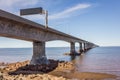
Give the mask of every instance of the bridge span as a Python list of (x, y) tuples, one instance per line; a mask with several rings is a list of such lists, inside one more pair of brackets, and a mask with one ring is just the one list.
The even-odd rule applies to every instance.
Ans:
[(78, 42), (80, 46), (79, 48), (80, 52), (83, 51), (87, 50), (85, 49), (89, 49), (95, 47), (96, 47), (96, 45), (92, 43), (85, 40), (81, 39), (75, 37), (59, 31), (51, 28), (45, 28), (45, 26), (31, 21), (15, 15), (2, 10), (0, 10), (0, 36), (12, 38), (28, 41), (33, 42), (33, 54), (30, 64), (35, 64), (33, 65), (39, 64), (48, 63), (45, 52), (45, 43), (49, 41), (57, 40), (61, 40), (64, 41), (69, 42), (71, 46), (70, 47), (70, 52), (71, 54), (75, 54), (76, 53), (75, 48), (75, 43)]

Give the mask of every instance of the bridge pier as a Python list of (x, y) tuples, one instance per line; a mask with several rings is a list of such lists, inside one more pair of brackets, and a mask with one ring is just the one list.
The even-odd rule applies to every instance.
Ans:
[(89, 50), (89, 44), (87, 42), (86, 46), (86, 50)]
[(79, 53), (82, 53), (83, 52), (83, 48), (82, 43), (79, 43)]
[(83, 43), (83, 52), (87, 51), (86, 50), (86, 43)]
[(87, 46), (87, 50), (91, 49), (92, 47), (90, 43), (88, 43)]
[(75, 48), (75, 44), (76, 43), (72, 42), (70, 44), (71, 49), (70, 47), (71, 51), (70, 49), (70, 54), (75, 54), (76, 53)]
[(33, 42), (33, 55), (31, 60), (30, 65), (35, 65), (44, 64), (48, 64), (49, 63), (45, 54), (45, 42)]

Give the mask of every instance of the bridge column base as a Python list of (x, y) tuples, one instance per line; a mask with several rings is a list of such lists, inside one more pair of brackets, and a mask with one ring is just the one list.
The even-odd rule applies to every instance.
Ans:
[(34, 65), (45, 64), (49, 64), (49, 60), (48, 62), (46, 55), (45, 54), (45, 42), (33, 42), (33, 55), (31, 60), (30, 65)]

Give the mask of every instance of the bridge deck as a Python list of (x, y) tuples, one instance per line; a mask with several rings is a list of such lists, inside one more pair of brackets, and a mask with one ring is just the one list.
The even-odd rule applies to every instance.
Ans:
[(67, 34), (51, 28), (45, 28), (45, 26), (34, 22), (21, 17), (10, 13), (6, 12), (2, 10), (0, 10), (0, 19), (5, 19), (13, 21), (24, 24), (29, 25), (36, 28), (42, 29), (44, 31), (50, 32), (56, 34), (67, 37), (77, 40), (83, 42), (89, 42), (75, 37)]

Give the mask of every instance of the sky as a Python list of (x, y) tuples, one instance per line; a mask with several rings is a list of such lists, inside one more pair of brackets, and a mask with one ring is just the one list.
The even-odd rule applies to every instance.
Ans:
[[(120, 35), (119, 37), (120, 31), (120, 0), (0, 0), (0, 9), (10, 12), (14, 14), (19, 15), (19, 10), (21, 9), (28, 8), (43, 7), (43, 9), (48, 11), (49, 15), (49, 27), (56, 29), (63, 32), (74, 36), (80, 38), (94, 43), (101, 46), (120, 46)], [(32, 42), (30, 42), (19, 40), (8, 38), (0, 37), (0, 48), (4, 48), (23, 47), (32, 47)], [(27, 16), (21, 16), (23, 17), (38, 23), (42, 24), (46, 23), (44, 21), (44, 15), (31, 15)], [(52, 42), (47, 42), (46, 46), (49, 47), (58, 47), (69, 46), (69, 43), (62, 41), (50, 41)]]

